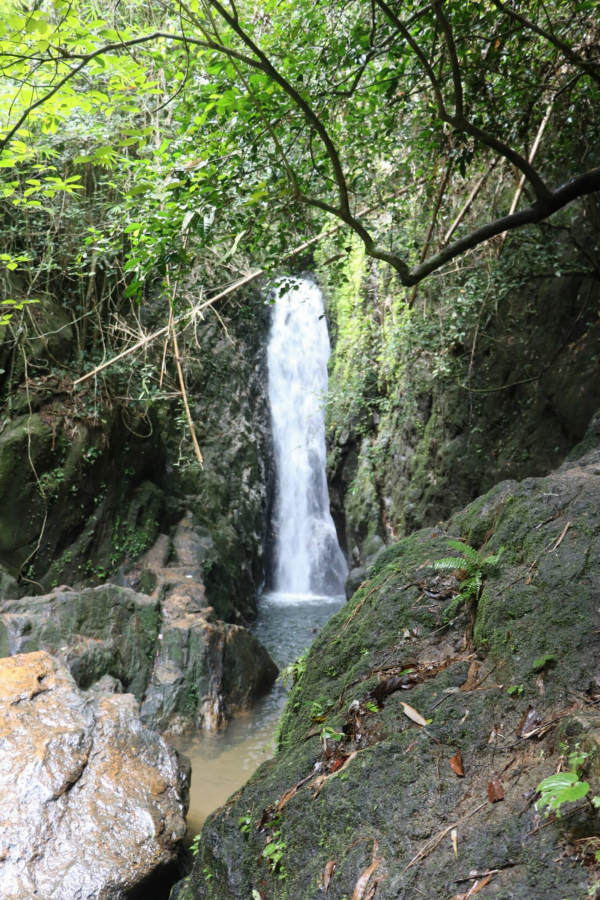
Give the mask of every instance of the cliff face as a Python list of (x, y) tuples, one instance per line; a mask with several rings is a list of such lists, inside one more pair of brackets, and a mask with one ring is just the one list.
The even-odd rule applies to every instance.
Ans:
[[(600, 427), (596, 418), (584, 443), (560, 469), (545, 477), (501, 483), (441, 525), (420, 530), (386, 549), (352, 599), (324, 628), (299, 671), (281, 724), (278, 756), (263, 765), (248, 784), (206, 822), (192, 874), (172, 892), (177, 900), (264, 897), (276, 898), (375, 897), (385, 900), (462, 897), (479, 881), (489, 896), (556, 900), (583, 895), (593, 875), (585, 849), (598, 830), (598, 811), (585, 801), (567, 807), (569, 815), (553, 821), (541, 817), (534, 804), (537, 784), (558, 769), (575, 747), (587, 754), (579, 774), (595, 796), (600, 790), (597, 654), (600, 532)], [(484, 584), (465, 601), (464, 573), (434, 567), (434, 562), (457, 553), (447, 542), (458, 537), (480, 551), (474, 557)], [(488, 556), (502, 553), (494, 568)]]
[[(180, 337), (181, 352), (196, 430), (206, 463), (201, 472), (191, 452), (169, 353), (164, 381), (159, 382), (163, 344), (150, 345), (145, 361), (131, 356), (75, 389), (72, 380), (92, 368), (93, 346), (101, 337), (89, 330), (87, 351), (72, 323), (68, 297), (63, 303), (49, 297), (17, 326), (16, 320), (3, 334), (2, 429), (0, 435), (0, 486), (4, 500), (0, 512), (0, 564), (21, 586), (11, 583), (9, 594), (51, 588), (59, 584), (95, 583), (114, 577), (123, 561), (134, 559), (151, 546), (161, 531), (168, 530), (190, 510), (203, 543), (202, 571), (209, 599), (221, 619), (252, 619), (255, 593), (263, 578), (263, 551), (272, 471), (268, 406), (265, 394), (265, 336), (268, 329), (268, 310), (258, 292), (233, 302)], [(160, 321), (160, 305), (157, 300), (137, 313), (149, 331)]]
[[(328, 405), (329, 469), (333, 509), (354, 565), (361, 565), (385, 543), (444, 518), (502, 479), (541, 475), (553, 469), (583, 436), (588, 423), (600, 403), (598, 364), (600, 357), (598, 207), (591, 202), (578, 221), (519, 235), (519, 247), (507, 244), (500, 257), (492, 246), (488, 256), (422, 285), (417, 296), (400, 291), (391, 274), (367, 261), (357, 246), (335, 267), (321, 266), (334, 341), (331, 369), (331, 397)], [(406, 302), (415, 301), (409, 314)]]

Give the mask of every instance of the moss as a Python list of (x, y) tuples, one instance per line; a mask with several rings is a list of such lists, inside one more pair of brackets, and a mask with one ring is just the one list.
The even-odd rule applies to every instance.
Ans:
[[(551, 822), (541, 830), (522, 797), (556, 766), (559, 738), (549, 730), (536, 743), (518, 738), (519, 723), (530, 705), (549, 723), (564, 707), (567, 690), (586, 691), (597, 639), (589, 625), (595, 613), (595, 557), (600, 525), (600, 480), (591, 480), (592, 464), (586, 469), (500, 486), (459, 514), (441, 530), (423, 529), (382, 552), (369, 578), (317, 637), (287, 704), (281, 726), (280, 750), (229, 803), (206, 822), (199, 855), (189, 880), (195, 898), (245, 898), (256, 888), (272, 898), (321, 897), (323, 872), (330, 859), (337, 865), (327, 893), (335, 900), (352, 896), (359, 878), (374, 858), (379, 858), (377, 896), (385, 900), (415, 897), (425, 884), (431, 899), (452, 897), (465, 871), (499, 869), (491, 884), (497, 896), (526, 900), (543, 896), (555, 900), (584, 894), (588, 876), (573, 858), (560, 853), (565, 832)], [(463, 647), (466, 613), (449, 627), (440, 622), (446, 599), (431, 562), (447, 554), (446, 534), (468, 533), (479, 538), (493, 528), (488, 545), (506, 543), (506, 560), (486, 582), (473, 623), (476, 655)], [(349, 764), (314, 790), (314, 764), (325, 762), (319, 733), (324, 724), (343, 729), (352, 701), (358, 701), (366, 745), (339, 744), (359, 751)], [(266, 808), (275, 808), (282, 799), (279, 827), (285, 843), (286, 880), (277, 880), (261, 860), (266, 835), (255, 827), (242, 836), (236, 824), (242, 814), (258, 822)], [(394, 690), (371, 710), (364, 705), (377, 683), (409, 666), (422, 674), (411, 690)], [(489, 804), (486, 785), (495, 772), (506, 787), (503, 803)], [(415, 725), (405, 712), (407, 702), (430, 721), (426, 730)], [(457, 779), (448, 762), (460, 748), (466, 777)], [(535, 661), (549, 653), (554, 665), (543, 668), (543, 696)], [(482, 683), (474, 690), (462, 690), (474, 664)], [(460, 857), (455, 858), (447, 832), (457, 822)], [(290, 788), (306, 777), (310, 781), (289, 795)], [(408, 865), (423, 850), (418, 866)], [(521, 752), (515, 765), (515, 740)]]

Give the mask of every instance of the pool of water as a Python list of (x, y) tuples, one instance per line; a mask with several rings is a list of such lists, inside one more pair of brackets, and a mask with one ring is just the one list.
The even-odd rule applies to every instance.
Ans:
[[(188, 833), (192, 835), (198, 832), (207, 816), (226, 801), (231, 794), (244, 784), (262, 762), (274, 755), (275, 730), (285, 702), (287, 692), (279, 679), (271, 691), (249, 711), (236, 716), (225, 731), (217, 734), (201, 734), (188, 739), (179, 739), (176, 746), (190, 758), (192, 765), (192, 778), (188, 819)], [(332, 597), (303, 594), (268, 593), (259, 599), (255, 634), (267, 649), (280, 669), (294, 661), (312, 642), (320, 629), (345, 601), (343, 596)]]

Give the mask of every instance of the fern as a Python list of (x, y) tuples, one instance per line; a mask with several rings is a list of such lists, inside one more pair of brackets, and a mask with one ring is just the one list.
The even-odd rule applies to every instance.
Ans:
[(433, 569), (444, 571), (459, 569), (468, 570), (468, 562), (465, 558), (459, 557), (450, 557), (442, 559), (433, 562)]
[(448, 547), (464, 554), (465, 558), (475, 564), (479, 564), (480, 560), (480, 555), (478, 551), (463, 541), (453, 539), (449, 539), (447, 542)]
[(458, 569), (465, 574), (458, 592), (445, 609), (442, 621), (447, 622), (463, 602), (476, 606), (482, 591), (484, 578), (498, 563), (504, 550), (503, 546), (494, 554), (483, 555), (479, 551), (462, 541), (450, 538), (447, 542), (449, 549), (462, 553), (461, 557), (447, 557), (433, 562), (433, 568), (438, 571), (450, 571)]

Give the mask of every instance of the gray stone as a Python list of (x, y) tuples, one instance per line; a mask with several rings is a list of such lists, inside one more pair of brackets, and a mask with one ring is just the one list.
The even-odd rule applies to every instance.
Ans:
[(122, 900), (154, 874), (175, 863), (185, 831), (188, 780), (175, 751), (159, 736), (141, 725), (137, 704), (133, 695), (102, 695), (82, 693), (62, 664), (43, 651), (0, 660), (0, 882), (2, 900)]

